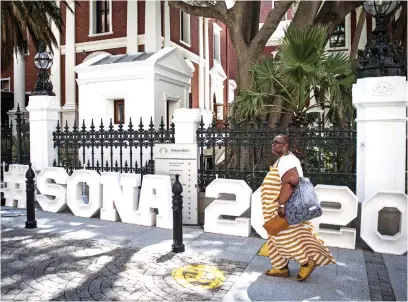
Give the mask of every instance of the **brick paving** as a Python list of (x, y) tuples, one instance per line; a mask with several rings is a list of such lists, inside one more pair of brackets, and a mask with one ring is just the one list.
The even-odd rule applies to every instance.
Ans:
[(389, 278), (388, 271), (383, 258), (382, 254), (364, 250), (364, 257), (367, 271), (368, 283), (369, 287), (370, 297), (372, 301), (396, 301), (392, 286)]
[[(247, 263), (213, 259), (202, 256), (187, 256), (180, 254), (169, 253), (165, 254), (144, 252), (136, 248), (124, 247), (120, 245), (89, 240), (63, 239), (54, 235), (34, 234), (24, 229), (14, 230), (3, 227), (1, 243), (1, 262), (2, 266), (1, 283), (1, 301), (7, 301), (11, 300), (18, 301), (26, 300), (47, 301), (84, 301), (95, 300), (158, 301), (168, 300), (172, 301), (189, 300), (222, 300), (246, 267)], [(214, 265), (224, 273), (226, 280), (221, 287), (213, 289), (205, 289), (193, 286), (183, 287), (172, 278), (172, 271), (182, 266), (199, 263), (203, 264)]]

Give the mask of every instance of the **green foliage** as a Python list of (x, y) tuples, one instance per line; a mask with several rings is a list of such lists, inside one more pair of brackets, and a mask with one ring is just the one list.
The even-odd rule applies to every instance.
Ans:
[[(310, 114), (315, 108), (328, 109), (328, 118), (333, 122), (339, 122), (352, 113), (353, 109), (351, 101), (351, 88), (354, 81), (354, 76), (352, 72), (351, 63), (347, 55), (341, 52), (325, 52), (326, 37), (327, 27), (319, 25), (314, 25), (299, 29), (292, 27), (288, 29), (275, 59), (270, 57), (262, 58), (251, 71), (254, 83), (252, 89), (241, 91), (232, 105), (232, 119), (243, 122), (258, 120), (267, 113), (276, 113), (289, 114), (295, 123), (303, 123), (311, 119)], [(311, 105), (311, 99), (317, 100), (315, 104)]]
[(1, 51), (2, 69), (6, 68), (13, 62), (12, 58), (13, 52), (27, 53), (28, 47), (28, 37), (30, 37), (30, 41), (37, 49), (41, 43), (52, 51), (52, 46), (57, 47), (57, 41), (52, 30), (50, 20), (54, 23), (57, 29), (61, 32), (63, 27), (63, 22), (60, 9), (55, 1), (2, 1), (1, 6)]

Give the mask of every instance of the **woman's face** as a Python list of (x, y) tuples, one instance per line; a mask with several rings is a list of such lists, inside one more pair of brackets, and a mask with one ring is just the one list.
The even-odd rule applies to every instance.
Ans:
[(272, 153), (279, 156), (280, 155), (282, 155), (285, 151), (286, 153), (286, 144), (283, 142), (281, 137), (277, 136), (276, 136), (272, 142)]

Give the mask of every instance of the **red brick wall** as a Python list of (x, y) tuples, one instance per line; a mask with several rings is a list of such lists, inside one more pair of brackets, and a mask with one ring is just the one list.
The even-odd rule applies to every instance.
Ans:
[(145, 1), (138, 1), (138, 34), (140, 35), (145, 33)]
[(65, 55), (62, 55), (61, 58), (61, 105), (62, 107), (65, 103)]
[(171, 41), (184, 48), (198, 55), (199, 53), (199, 35), (198, 31), (199, 23), (199, 18), (195, 16), (190, 16), (190, 32), (191, 38), (190, 42), (191, 48), (180, 42), (180, 36), (181, 32), (180, 27), (180, 10), (172, 7), (170, 7), (170, 37)]
[(195, 70), (193, 74), (193, 77), (191, 81), (191, 85), (192, 101), (192, 108), (198, 108), (199, 106), (199, 66), (200, 65), (193, 63)]
[(179, 43), (180, 37), (180, 10), (172, 7), (170, 7), (170, 37), (171, 41), (176, 42), (174, 43)]
[(34, 57), (37, 53), (37, 49), (32, 45), (34, 44), (30, 44), (29, 47), (29, 54), (25, 59), (25, 91), (32, 91), (34, 87), (35, 83), (37, 79), (37, 75), (39, 71), (35, 66), (34, 63)]
[(272, 0), (264, 1), (261, 2), (260, 17), (260, 23), (264, 23), (269, 13), (272, 9)]
[(89, 12), (90, 6), (88, 1), (81, 1), (75, 12), (75, 27), (76, 43), (91, 41), (102, 40), (114, 38), (124, 37), (126, 36), (127, 16), (127, 1), (112, 1), (112, 24), (113, 34), (94, 37), (89, 37), (90, 21)]

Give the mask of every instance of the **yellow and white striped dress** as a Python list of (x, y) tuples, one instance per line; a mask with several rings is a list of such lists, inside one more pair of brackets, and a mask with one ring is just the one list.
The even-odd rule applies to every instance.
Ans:
[[(308, 221), (295, 225), (290, 225), (287, 229), (280, 232), (275, 236), (268, 237), (269, 257), (273, 268), (278, 269), (284, 268), (288, 263), (289, 260), (295, 260), (301, 264), (305, 264), (310, 260), (314, 260), (318, 266), (324, 266), (331, 263), (336, 264), (335, 260), (328, 249), (315, 231), (312, 223)], [(261, 193), (263, 214), (265, 222), (277, 215), (278, 204), (277, 200), (279, 196), (281, 187), (281, 180), (278, 171), (277, 162), (274, 166), (270, 167), (270, 171), (265, 178), (261, 188)]]

